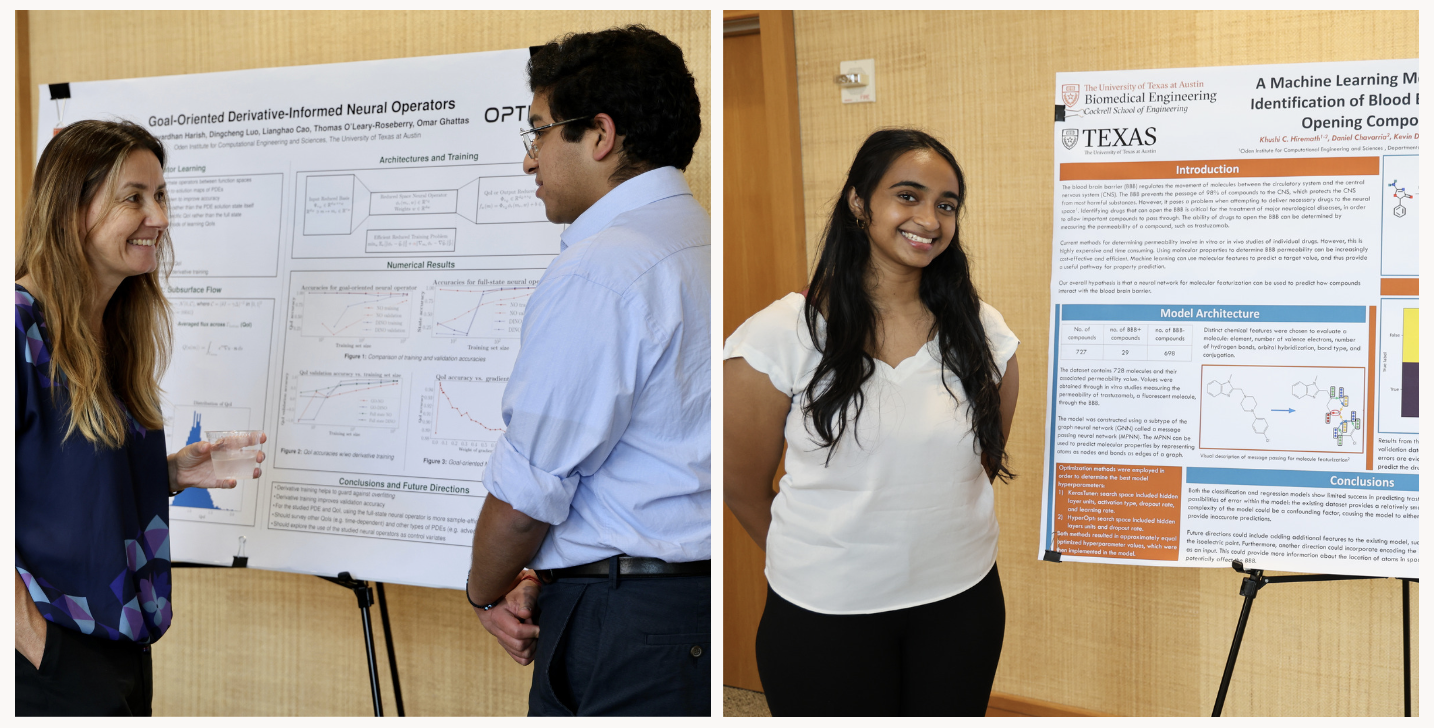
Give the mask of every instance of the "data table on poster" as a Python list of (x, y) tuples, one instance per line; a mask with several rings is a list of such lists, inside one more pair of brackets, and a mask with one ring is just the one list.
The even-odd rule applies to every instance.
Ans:
[(1186, 325), (1153, 325), (1131, 322), (1063, 324), (1060, 331), (1061, 356), (1069, 360), (1154, 361), (1190, 361), (1193, 326)]

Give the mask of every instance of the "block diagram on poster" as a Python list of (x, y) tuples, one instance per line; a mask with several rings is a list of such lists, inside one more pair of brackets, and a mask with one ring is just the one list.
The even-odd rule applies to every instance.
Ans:
[(533, 177), (523, 173), (521, 164), (475, 164), (303, 172), (297, 173), (293, 257), (300, 258), (443, 255), (454, 256), (540, 254), (558, 254), (561, 226), (548, 223)]
[(1418, 276), (1418, 243), (1420, 198), (1419, 185), (1419, 155), (1384, 155), (1383, 160), (1383, 185), (1381, 189), (1381, 276)]
[(1366, 439), (1366, 370), (1358, 367), (1232, 366), (1208, 365), (1201, 366), (1200, 449), (1261, 450), (1305, 452), (1363, 453)]
[(1413, 435), (1419, 433), (1419, 300), (1413, 297), (1381, 298), (1379, 308), (1379, 343), (1377, 356), (1376, 417), (1379, 433)]
[(174, 248), (173, 277), (271, 277), (278, 276), (283, 173), (165, 177), (169, 198), (170, 235)]
[[(275, 308), (274, 299), (171, 298), (175, 333), (172, 359), (162, 384), (164, 391), (165, 442), (171, 454), (185, 446), (205, 439), (205, 431), (239, 429), (263, 429)], [(171, 501), (173, 519), (253, 525), (257, 481), (247, 480), (232, 489), (186, 489)]]

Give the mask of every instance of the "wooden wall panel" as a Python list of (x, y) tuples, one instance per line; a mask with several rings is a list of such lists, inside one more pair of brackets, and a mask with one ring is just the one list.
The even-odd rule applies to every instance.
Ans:
[[(1020, 336), (1023, 386), (1010, 448), (1017, 481), (997, 487), (1002, 573), (1009, 619), (995, 690), (1118, 715), (1209, 715), (1239, 611), (1238, 576), (1229, 569), (1165, 569), (1037, 561), (1048, 336), (1052, 179), (1051, 127), (1055, 72), (1418, 57), (1417, 12), (1286, 12), (859, 12), (797, 11), (795, 25), (808, 253), (810, 258), (853, 155), (866, 134), (882, 126), (918, 126), (943, 139), (962, 163), (971, 192), (964, 230), (978, 289)], [(1402, 715), (1400, 589), (1397, 580), (1272, 585), (1258, 597), (1225, 712), (1229, 715)], [(833, 79), (841, 61), (875, 57), (878, 102), (842, 106)]]
[[(28, 15), (28, 104), (17, 103), (17, 180), (21, 191), (28, 188), (33, 168), (40, 84), (444, 54), (527, 47), (566, 33), (640, 22), (668, 36), (682, 47), (702, 100), (703, 133), (686, 176), (698, 202), (711, 209), (711, 36), (709, 11), (593, 11), (391, 12), (247, 12), (31, 11)], [(371, 709), (360, 619), (352, 592), (310, 576), (249, 570), (186, 569), (175, 571), (175, 625), (155, 649), (155, 709), (157, 715), (366, 715)], [(525, 713), (531, 669), (515, 665), (481, 627), (458, 591), (395, 586), (388, 589), (405, 703), (409, 715), (520, 715)], [(383, 667), (385, 710), (394, 715), (393, 696)], [(382, 633), (375, 607), (373, 617), (382, 661)]]
[[(787, 241), (789, 264), (784, 266), (772, 241), (773, 217), (769, 146), (763, 78), (762, 37), (756, 34), (725, 37), (723, 41), (724, 138), (723, 143), (724, 216), (723, 239), (723, 341), (748, 317), (781, 295), (779, 291), (784, 284), (790, 290), (792, 280), (782, 280), (796, 264), (798, 274), (805, 256), (801, 254), (805, 242), (792, 235)], [(724, 504), (722, 511), (723, 625), (723, 684), (760, 691), (753, 647), (757, 626), (765, 603), (764, 555)]]
[(31, 180), (34, 166), (33, 151), (26, 154), (26, 143), (33, 150), (34, 128), (27, 134), (25, 121), (31, 118), (30, 104), (32, 92), (30, 91), (29, 10), (15, 10), (15, 33), (16, 94), (15, 109), (17, 123), (15, 129), (17, 147), (15, 188), (16, 202), (16, 243), (17, 249), (23, 233), (23, 212), (27, 189)]
[(711, 68), (710, 11), (587, 11), (344, 11), (29, 11), (29, 108), (17, 104), (17, 132), (26, 135), (16, 162), (24, 169), (26, 190), (34, 164), (35, 128), (38, 122), (39, 84), (194, 73), (511, 49), (541, 44), (563, 34), (640, 23), (666, 35), (682, 47), (702, 101), (703, 132), (686, 176), (697, 200), (710, 210), (711, 140)]
[[(755, 17), (760, 21), (760, 34), (724, 37), (724, 215), (723, 248), (724, 267), (723, 340), (745, 320), (780, 297), (805, 287), (806, 273), (794, 42), (791, 11), (724, 11), (724, 18)], [(753, 646), (765, 599), (764, 555), (728, 509), (723, 507), (723, 645), (723, 684), (754, 690), (761, 690)], [(779, 465), (773, 488), (784, 474)]]

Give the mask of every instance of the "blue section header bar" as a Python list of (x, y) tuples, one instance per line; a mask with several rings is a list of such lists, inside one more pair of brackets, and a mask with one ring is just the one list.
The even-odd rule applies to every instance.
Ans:
[(1395, 474), (1380, 472), (1337, 472), (1190, 467), (1186, 469), (1186, 483), (1303, 488), (1337, 488), (1373, 491), (1396, 491), (1419, 492), (1419, 476), (1414, 474)]
[(1117, 321), (1186, 321), (1211, 323), (1366, 323), (1367, 309), (1361, 306), (1293, 306), (1279, 305), (1257, 306), (1183, 305), (1064, 304), (1061, 313), (1062, 320)]

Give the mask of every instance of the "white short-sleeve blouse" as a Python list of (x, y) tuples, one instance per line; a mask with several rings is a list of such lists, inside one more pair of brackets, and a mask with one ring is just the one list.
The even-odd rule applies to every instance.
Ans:
[[(875, 373), (863, 386), (866, 403), (854, 440), (849, 429), (829, 462), (808, 431), (801, 407), (804, 391), (820, 359), (803, 319), (804, 296), (792, 292), (745, 321), (726, 342), (723, 359), (741, 357), (794, 400), (785, 423), (786, 469), (774, 502), (766, 555), (766, 576), (771, 587), (785, 599), (808, 610), (830, 614), (860, 614), (888, 611), (930, 603), (961, 593), (979, 582), (996, 562), (998, 533), (991, 482), (981, 466), (964, 390), (954, 373), (946, 373), (951, 390), (961, 399), (955, 402), (941, 382), (940, 351), (933, 341), (894, 368), (877, 359)], [(996, 363), (1002, 375), (1019, 342), (997, 311), (983, 302), (979, 313)]]

